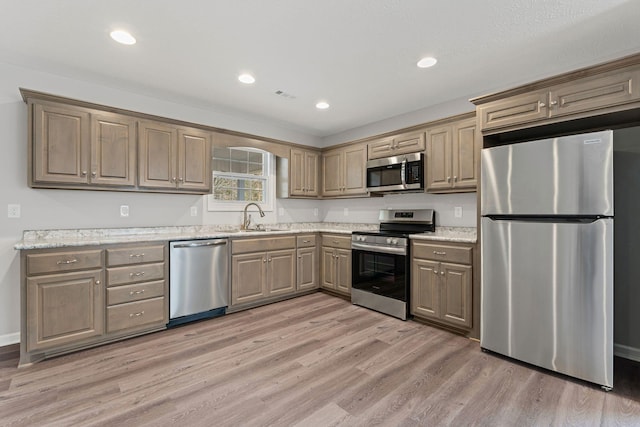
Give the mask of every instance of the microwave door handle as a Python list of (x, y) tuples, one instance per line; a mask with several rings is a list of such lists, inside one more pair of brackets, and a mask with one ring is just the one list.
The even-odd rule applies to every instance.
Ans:
[(403, 189), (406, 188), (406, 170), (407, 160), (405, 156), (401, 164), (401, 184)]

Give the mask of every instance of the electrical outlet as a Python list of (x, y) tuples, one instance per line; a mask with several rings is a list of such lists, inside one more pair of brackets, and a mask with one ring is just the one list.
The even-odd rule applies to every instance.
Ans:
[(21, 206), (18, 204), (8, 204), (8, 218), (20, 218), (21, 214)]
[(455, 207), (454, 210), (454, 214), (455, 218), (462, 218), (462, 207)]
[(284, 209), (283, 207), (279, 207), (278, 210), (278, 215), (280, 216), (284, 216)]
[(316, 218), (318, 215), (318, 208), (314, 208), (313, 210), (313, 214)]
[(197, 216), (198, 212), (198, 210), (196, 206), (192, 206), (190, 209), (190, 215), (193, 217)]
[(123, 217), (128, 217), (129, 215), (129, 206), (127, 205), (121, 205), (120, 208), (120, 216)]
[(345, 207), (343, 211), (343, 213), (345, 217), (349, 215), (349, 209)]

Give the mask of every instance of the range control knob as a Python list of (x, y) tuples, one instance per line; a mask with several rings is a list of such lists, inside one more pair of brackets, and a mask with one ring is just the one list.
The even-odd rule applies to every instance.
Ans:
[(399, 244), (398, 243), (398, 239), (397, 238), (393, 238), (392, 240), (392, 244), (395, 245)]
[(391, 244), (392, 243), (392, 239), (391, 238), (387, 238), (386, 241), (387, 244)]

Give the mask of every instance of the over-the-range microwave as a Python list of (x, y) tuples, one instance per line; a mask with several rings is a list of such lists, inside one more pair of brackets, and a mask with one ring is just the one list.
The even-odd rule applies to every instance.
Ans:
[(420, 191), (424, 190), (424, 153), (413, 153), (404, 155), (371, 160), (367, 162), (366, 170), (367, 182), (367, 190), (370, 192), (378, 193), (412, 191)]

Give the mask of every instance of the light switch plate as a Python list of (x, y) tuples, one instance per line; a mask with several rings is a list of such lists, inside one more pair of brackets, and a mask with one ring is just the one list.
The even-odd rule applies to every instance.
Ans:
[(190, 215), (193, 217), (197, 216), (198, 213), (196, 212), (198, 211), (196, 206), (192, 206), (190, 209)]
[(345, 207), (343, 211), (343, 213), (345, 217), (349, 215), (349, 209)]
[(454, 210), (454, 216), (457, 218), (462, 218), (462, 207), (455, 207)]
[(127, 205), (121, 205), (120, 208), (120, 216), (123, 217), (128, 217), (129, 215), (129, 206)]
[(8, 204), (8, 218), (20, 218), (21, 214), (21, 206), (18, 204)]
[(313, 215), (317, 217), (318, 215), (318, 208), (314, 208), (313, 211)]

